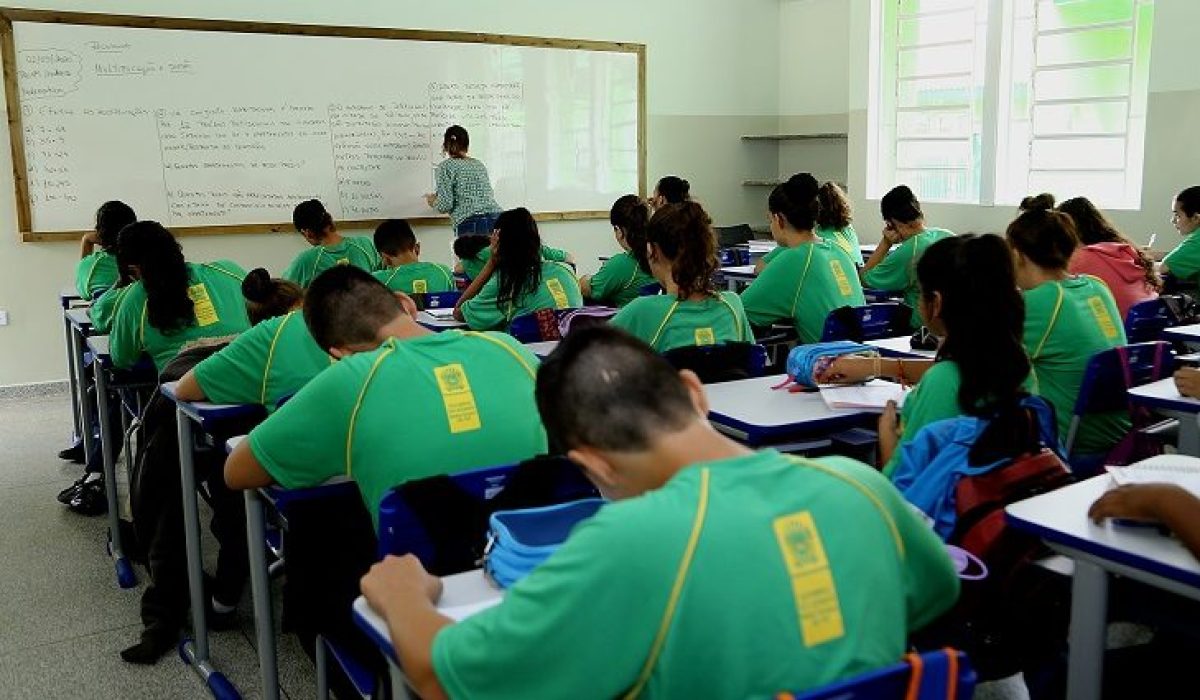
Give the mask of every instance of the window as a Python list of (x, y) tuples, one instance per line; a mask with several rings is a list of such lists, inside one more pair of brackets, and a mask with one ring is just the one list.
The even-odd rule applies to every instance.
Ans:
[(1140, 207), (1153, 0), (877, 0), (874, 8), (868, 150), (868, 193), (876, 198), (896, 183), (908, 183), (926, 201), (1013, 205), (1029, 193), (1048, 191), (1064, 196), (1087, 195), (1108, 208)]

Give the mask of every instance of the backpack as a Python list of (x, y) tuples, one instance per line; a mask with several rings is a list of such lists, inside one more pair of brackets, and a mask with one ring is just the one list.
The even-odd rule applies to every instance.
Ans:
[[(599, 306), (588, 306), (580, 308), (556, 310), (552, 309), (540, 309), (528, 315), (533, 323), (521, 320), (526, 317), (520, 317), (514, 321), (510, 331), (523, 342), (550, 341), (561, 340), (574, 330), (607, 323), (617, 313), (616, 309)], [(529, 335), (534, 331), (528, 325), (536, 325), (536, 339)]]

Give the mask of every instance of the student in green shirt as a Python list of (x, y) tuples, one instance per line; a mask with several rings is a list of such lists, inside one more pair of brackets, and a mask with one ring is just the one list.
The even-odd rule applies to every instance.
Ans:
[(287, 403), (257, 428), (227, 459), (224, 478), (232, 489), (247, 489), (275, 483), (290, 489), (314, 486), (336, 476), (352, 476), (369, 511), (378, 524), (378, 505), (389, 489), (405, 481), (481, 467), (518, 462), (546, 451), (546, 435), (536, 412), (533, 395), (537, 358), (512, 338), (498, 333), (430, 332), (414, 322), (415, 307), (404, 303), (367, 273), (348, 267), (327, 271), (310, 286), (305, 299), (305, 316), (317, 344), (339, 361), (308, 383)]
[(381, 269), (382, 263), (371, 241), (364, 237), (343, 236), (338, 232), (331, 216), (320, 201), (313, 199), (302, 202), (295, 207), (293, 214), (293, 222), (296, 229), (311, 247), (297, 256), (282, 274), (283, 278), (294, 282), (306, 288), (315, 277), (325, 270), (338, 265), (353, 265), (369, 272)]
[(198, 264), (186, 262), (179, 244), (168, 230), (155, 221), (142, 221), (126, 227), (120, 235), (118, 263), (135, 281), (122, 293), (115, 309), (110, 336), (110, 349), (113, 365), (118, 368), (132, 367), (145, 353), (150, 355), (159, 373), (183, 348), (227, 342), (250, 326), (241, 292), (241, 284), (246, 272), (230, 261)]
[(930, 622), (954, 603), (960, 586), (944, 546), (876, 470), (846, 458), (799, 459), (770, 450), (754, 452), (716, 432), (708, 422), (704, 388), (692, 372), (679, 372), (621, 330), (601, 326), (582, 330), (566, 338), (538, 372), (537, 405), (553, 438), (612, 502), (578, 527), (551, 558), (507, 591), (501, 603), (456, 623), (435, 609), (442, 587), (413, 556), (385, 558), (361, 581), (370, 605), (386, 619), (403, 673), (421, 697), (523, 698), (546, 697), (744, 698), (773, 696), (780, 691), (809, 689), (895, 662), (905, 652), (908, 633)]
[(1191, 186), (1182, 191), (1174, 198), (1171, 218), (1172, 224), (1179, 234), (1184, 237), (1183, 242), (1178, 245), (1163, 259), (1160, 271), (1162, 275), (1171, 275), (1179, 279), (1193, 282), (1200, 281), (1200, 237), (1194, 235), (1200, 227), (1200, 186)]
[(597, 274), (580, 277), (580, 286), (584, 297), (598, 303), (621, 308), (639, 297), (642, 288), (655, 283), (655, 278), (641, 267), (631, 250), (635, 248), (644, 248), (646, 228), (649, 222), (650, 210), (646, 202), (636, 195), (631, 194), (619, 198), (610, 209), (610, 220), (616, 240), (622, 251), (603, 262)]
[(611, 322), (647, 343), (655, 352), (664, 352), (681, 347), (723, 344), (729, 342), (753, 342), (754, 337), (740, 298), (732, 292), (714, 290), (712, 279), (719, 264), (711, 220), (700, 204), (693, 202), (665, 205), (657, 210), (648, 226), (642, 257), (664, 290), (664, 294), (637, 298), (618, 312)]
[(380, 224), (374, 234), (375, 246), (383, 262), (384, 268), (373, 274), (391, 290), (410, 294), (421, 294), (452, 291), (456, 288), (451, 269), (444, 264), (420, 261), (420, 244), (407, 221), (399, 219), (389, 219)]
[(687, 180), (675, 175), (669, 175), (661, 178), (656, 184), (648, 203), (654, 211), (670, 204), (678, 204), (691, 201), (690, 190), (690, 184)]
[(76, 289), (82, 298), (92, 300), (116, 284), (120, 278), (116, 261), (116, 251), (119, 233), (126, 226), (136, 221), (137, 217), (131, 207), (121, 201), (108, 201), (101, 205), (96, 212), (94, 230), (81, 237), (80, 260), (76, 268)]
[(536, 223), (527, 208), (504, 211), (497, 219), (491, 254), (481, 272), (464, 292), (454, 311), (454, 317), (476, 330), (498, 330), (506, 328), (515, 318), (543, 309), (581, 308), (583, 302), (577, 278), (567, 264), (545, 261), (540, 253), (541, 242)]
[[(910, 188), (901, 184), (888, 192), (881, 201), (881, 212), (885, 224), (880, 243), (860, 271), (863, 286), (871, 289), (904, 293), (905, 303), (915, 310), (919, 299), (919, 289), (916, 274), (917, 263), (925, 250), (936, 241), (954, 234), (949, 231), (926, 227), (920, 203)], [(915, 313), (912, 318), (913, 328), (919, 327), (919, 318)]]
[[(813, 232), (820, 238), (836, 246), (848, 255), (857, 267), (862, 267), (864, 262), (858, 237), (852, 225), (852, 207), (848, 198), (839, 185), (830, 180), (820, 186), (817, 197), (818, 209), (816, 220), (817, 225)], [(782, 247), (778, 247), (769, 252), (755, 263), (755, 274), (761, 274), (763, 268), (786, 249)]]
[(991, 417), (1002, 407), (1014, 407), (1021, 398), (1030, 378), (1030, 363), (1023, 346), (1024, 301), (1017, 288), (1011, 254), (1000, 236), (968, 234), (936, 241), (918, 262), (917, 271), (921, 291), (918, 308), (923, 324), (943, 340), (934, 360), (838, 358), (819, 379), (824, 382), (860, 382), (876, 376), (915, 385), (898, 416), (894, 403), (879, 417), (879, 456), (885, 475), (891, 476), (902, 461), (902, 446), (915, 438), (922, 428), (937, 421), (967, 415)]
[[(1069, 442), (1068, 431), (1087, 364), (1095, 354), (1127, 343), (1124, 327), (1111, 291), (1100, 279), (1085, 275), (1071, 275), (1068, 270), (1069, 261), (1078, 244), (1074, 223), (1068, 215), (1057, 211), (1031, 210), (1021, 214), (1007, 228), (1006, 237), (1014, 256), (1017, 284), (1024, 292), (1026, 311), (1023, 342), (1031, 360), (1038, 393), (1053, 405), (1057, 414), (1059, 433), (1065, 442)], [(1084, 417), (1071, 449), (1072, 454), (1106, 454), (1132, 427), (1126, 410), (1105, 414), (1092, 414)]]
[[(466, 235), (457, 237), (454, 241), (453, 246), (454, 254), (459, 260), (455, 267), (455, 272), (464, 275), (469, 281), (478, 278), (492, 255), (491, 247), (493, 239), (491, 235)], [(575, 260), (572, 254), (565, 250), (551, 247), (543, 244), (539, 247), (542, 260), (565, 263), (574, 267)]]
[(332, 363), (332, 358), (316, 344), (304, 321), (302, 310), (304, 290), (290, 281), (271, 278), (266, 269), (258, 268), (249, 272), (242, 284), (242, 290), (252, 328), (238, 336), (226, 347), (202, 361), (182, 377), (176, 386), (176, 397), (188, 401), (207, 401), (220, 404), (258, 404), (273, 412), (280, 400), (293, 394)]
[(801, 172), (775, 188), (768, 199), (769, 220), (772, 236), (783, 249), (743, 293), (741, 298), (751, 325), (762, 327), (780, 321), (791, 321), (795, 326), (801, 343), (813, 343), (821, 339), (827, 317), (835, 309), (846, 306), (861, 306), (867, 304), (852, 261), (842, 249), (819, 238), (814, 232), (818, 210), (818, 183), (811, 174)]

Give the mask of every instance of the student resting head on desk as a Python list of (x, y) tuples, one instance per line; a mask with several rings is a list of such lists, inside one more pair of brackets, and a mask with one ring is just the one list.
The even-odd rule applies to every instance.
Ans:
[(773, 238), (783, 249), (741, 295), (750, 323), (759, 328), (780, 321), (789, 321), (794, 324), (801, 343), (813, 343), (821, 339), (827, 317), (835, 309), (846, 306), (861, 306), (866, 304), (853, 259), (840, 247), (818, 237), (814, 232), (819, 209), (817, 180), (810, 174), (801, 172), (775, 188), (768, 199), (769, 221)]
[(420, 261), (421, 246), (407, 221), (400, 219), (390, 219), (381, 223), (376, 229), (374, 235), (374, 244), (381, 257), (384, 268), (374, 273), (375, 277), (385, 284), (390, 290), (407, 294), (421, 294), (454, 291), (456, 286), (451, 269), (444, 264)]
[[(1069, 273), (1069, 262), (1079, 242), (1072, 217), (1058, 211), (1035, 209), (1021, 214), (1006, 229), (1006, 239), (1013, 254), (1017, 284), (1024, 292), (1025, 306), (1024, 345), (1032, 364), (1036, 393), (1051, 403), (1057, 415), (1059, 436), (1066, 437), (1087, 364), (1096, 353), (1126, 344), (1124, 327), (1113, 296), (1104, 282), (1094, 277)], [(1072, 451), (1076, 454), (1095, 454), (1108, 452), (1130, 429), (1128, 411), (1121, 410), (1104, 414), (1089, 414), (1083, 418)]]
[(555, 442), (613, 502), (577, 528), (553, 556), (507, 592), (502, 603), (456, 624), (436, 611), (441, 581), (428, 575), (415, 557), (388, 557), (363, 579), (362, 590), (373, 607), (386, 618), (403, 671), (423, 698), (460, 697), (766, 697), (782, 690), (804, 690), (894, 662), (905, 652), (907, 634), (951, 607), (959, 584), (943, 546), (877, 471), (846, 458), (798, 459), (770, 450), (755, 452), (721, 435), (708, 424), (705, 391), (692, 372), (678, 372), (642, 343), (613, 327), (593, 327), (571, 334), (547, 360), (538, 375), (538, 407)]
[[(915, 310), (918, 301), (919, 291), (916, 275), (916, 266), (922, 254), (935, 242), (954, 234), (946, 230), (926, 227), (924, 216), (920, 203), (910, 188), (901, 184), (885, 194), (880, 204), (884, 227), (879, 245), (861, 270), (861, 282), (866, 287), (882, 291), (903, 292), (905, 303)], [(919, 320), (915, 314), (912, 319), (914, 329), (919, 325)]]
[(1184, 239), (1163, 259), (1160, 272), (1164, 275), (1170, 275), (1176, 278), (1194, 283), (1200, 280), (1200, 237), (1193, 235), (1200, 227), (1200, 186), (1192, 186), (1183, 190), (1173, 199), (1171, 221), (1174, 228)]
[(623, 251), (604, 261), (597, 274), (580, 277), (580, 286), (584, 297), (596, 303), (619, 308), (638, 298), (643, 287), (655, 284), (656, 280), (639, 262), (633, 251), (644, 251), (646, 243), (646, 230), (649, 223), (651, 211), (646, 201), (631, 193), (616, 200), (610, 211), (610, 221), (616, 241)]
[(1057, 210), (1070, 216), (1075, 226), (1080, 244), (1070, 259), (1069, 271), (1074, 274), (1087, 274), (1097, 277), (1106, 284), (1113, 295), (1122, 321), (1128, 316), (1129, 309), (1135, 304), (1157, 298), (1162, 288), (1162, 281), (1155, 269), (1155, 263), (1151, 257), (1139, 249), (1127, 238), (1086, 197), (1076, 197), (1062, 202)]
[(108, 290), (117, 283), (120, 277), (116, 261), (116, 253), (119, 233), (126, 226), (138, 220), (132, 208), (120, 201), (107, 201), (96, 210), (94, 230), (81, 237), (80, 260), (76, 267), (76, 290), (83, 299), (92, 300)]
[(1011, 254), (1000, 236), (970, 234), (936, 241), (921, 258), (916, 268), (921, 292), (918, 305), (921, 322), (943, 340), (934, 360), (838, 358), (819, 379), (823, 382), (860, 382), (876, 376), (916, 384), (897, 420), (894, 403), (880, 417), (878, 429), (880, 462), (887, 476), (921, 466), (905, 464), (903, 446), (913, 440), (922, 428), (937, 421), (967, 415), (990, 417), (1002, 409), (1015, 408), (1029, 382), (1030, 364), (1023, 346), (1024, 301), (1016, 286)]
[(454, 311), (454, 317), (477, 330), (496, 330), (506, 328), (515, 318), (543, 309), (564, 309), (582, 307), (582, 297), (577, 279), (572, 268), (565, 264), (544, 260), (541, 251), (541, 240), (535, 220), (526, 208), (507, 210), (497, 218), (490, 254), (484, 267), (464, 292)]
[(225, 480), (232, 489), (254, 488), (274, 483), (290, 489), (315, 486), (339, 475), (354, 478), (368, 510), (377, 523), (379, 502), (390, 488), (407, 480), (520, 461), (545, 452), (545, 434), (535, 408), (533, 394), (537, 358), (510, 336), (498, 333), (430, 332), (414, 322), (415, 307), (409, 299), (396, 296), (369, 274), (347, 265), (324, 272), (308, 289), (303, 313), (317, 345), (340, 360), (319, 374), (262, 424), (230, 455), (225, 467)]
[(332, 217), (319, 200), (313, 199), (302, 202), (295, 207), (293, 214), (294, 227), (311, 247), (297, 255), (285, 270), (282, 277), (306, 288), (321, 272), (338, 265), (352, 265), (369, 272), (381, 269), (382, 263), (371, 241), (364, 237), (342, 236), (338, 231)]
[(619, 312), (610, 322), (647, 343), (658, 353), (682, 347), (722, 344), (728, 342), (753, 342), (754, 338), (740, 298), (734, 292), (718, 291), (713, 287), (713, 276), (718, 266), (716, 239), (709, 216), (698, 202), (665, 205), (656, 211), (648, 226), (645, 243), (640, 251), (635, 250), (638, 265), (647, 265), (664, 290), (664, 294), (636, 298)]
[(305, 291), (290, 281), (271, 278), (265, 269), (257, 268), (248, 274), (242, 284), (242, 291), (253, 327), (236, 338), (226, 347), (199, 363), (181, 378), (176, 388), (176, 397), (186, 401), (206, 401), (218, 404), (258, 404), (273, 412), (280, 400), (293, 394), (332, 363), (332, 358), (317, 345), (304, 321), (302, 310)]

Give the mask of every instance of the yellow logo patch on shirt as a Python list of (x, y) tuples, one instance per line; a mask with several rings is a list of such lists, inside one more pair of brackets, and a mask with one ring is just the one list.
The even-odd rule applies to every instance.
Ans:
[(850, 283), (839, 261), (832, 259), (829, 263), (831, 271), (834, 277), (840, 293), (843, 296), (849, 296), (852, 292)]
[(206, 287), (202, 282), (188, 287), (188, 295), (192, 302), (197, 325), (201, 327), (205, 327), (218, 323), (220, 319), (210, 297)]
[(1114, 339), (1118, 337), (1118, 332), (1113, 320), (1101, 298), (1094, 296), (1088, 298), (1088, 304), (1097, 322), (1105, 337), (1109, 339)]
[(428, 292), (428, 281), (420, 279), (413, 281), (413, 292), (422, 294)]
[(554, 299), (557, 308), (562, 309), (567, 308), (569, 304), (568, 298), (564, 288), (560, 280), (556, 279), (548, 279), (545, 283), (547, 288)]
[(474, 396), (462, 364), (455, 363), (435, 368), (434, 372), (443, 400), (448, 420), (449, 430), (453, 434), (481, 429), (481, 422)]
[(843, 637), (845, 633), (838, 595), (821, 538), (810, 511), (803, 511), (774, 519), (773, 528), (792, 583), (793, 593), (799, 617), (804, 644), (810, 647)]
[(710, 345), (716, 345), (714, 330), (708, 326), (704, 328), (696, 328), (694, 332), (695, 344), (699, 346)]
[(337, 260), (335, 264), (341, 266), (350, 264), (350, 260), (347, 258), (341, 258)]

